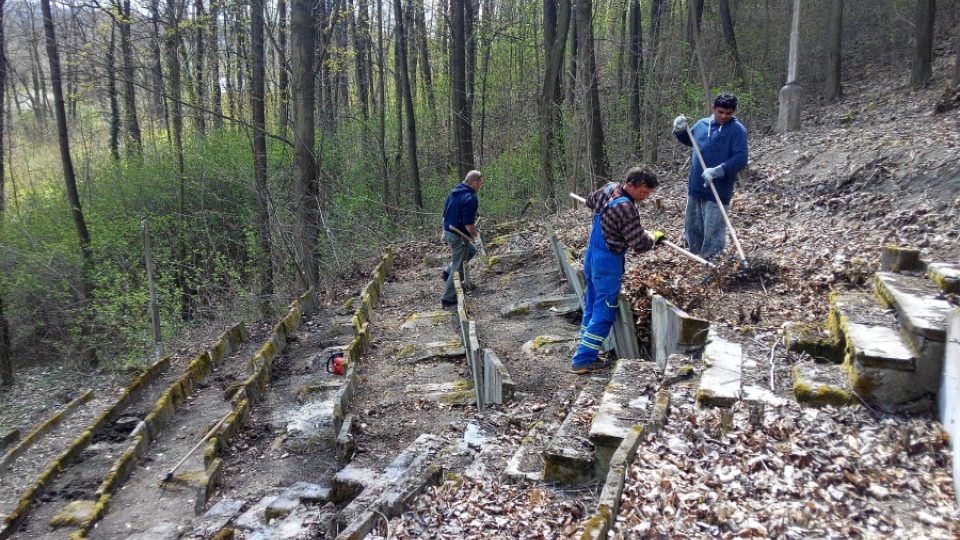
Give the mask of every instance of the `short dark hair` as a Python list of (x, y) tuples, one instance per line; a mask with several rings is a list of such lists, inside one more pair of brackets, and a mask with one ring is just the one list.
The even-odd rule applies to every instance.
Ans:
[(625, 176), (624, 183), (630, 184), (636, 186), (645, 186), (651, 189), (656, 189), (659, 185), (659, 181), (656, 175), (648, 168), (644, 166), (636, 166), (628, 170)]
[(738, 101), (736, 96), (727, 92), (723, 92), (716, 96), (714, 100), (713, 106), (728, 109), (735, 111), (737, 108)]

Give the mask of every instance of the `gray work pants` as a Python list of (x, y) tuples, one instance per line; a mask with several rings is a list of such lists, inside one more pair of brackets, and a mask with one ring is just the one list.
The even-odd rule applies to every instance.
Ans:
[(460, 236), (455, 233), (448, 231), (444, 231), (443, 236), (443, 241), (451, 248), (452, 252), (451, 263), (447, 268), (448, 276), (442, 297), (445, 302), (456, 302), (457, 298), (454, 279), (455, 272), (459, 272), (463, 282), (469, 284), (471, 283), (466, 272), (466, 264), (476, 255), (477, 251), (475, 247)]
[[(685, 235), (691, 252), (704, 258), (709, 259), (721, 253), (725, 247), (726, 225), (716, 200), (711, 200), (688, 196), (685, 214)], [(729, 212), (729, 204), (723, 207)]]

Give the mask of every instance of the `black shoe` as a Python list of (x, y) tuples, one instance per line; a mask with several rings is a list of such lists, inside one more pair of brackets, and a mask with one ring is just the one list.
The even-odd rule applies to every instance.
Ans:
[(441, 275), (442, 275), (442, 279), (445, 283), (448, 280), (449, 276), (449, 272), (446, 270), (444, 270)]
[(456, 301), (448, 301), (444, 299), (441, 299), (441, 303), (444, 308), (452, 307), (457, 306), (458, 302)]

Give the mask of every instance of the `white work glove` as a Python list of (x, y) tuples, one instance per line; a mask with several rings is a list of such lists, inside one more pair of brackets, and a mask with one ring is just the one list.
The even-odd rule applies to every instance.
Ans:
[(717, 165), (719, 166), (708, 168), (703, 172), (702, 177), (705, 183), (705, 185), (709, 182), (714, 180), (725, 176), (722, 166)]
[(688, 125), (686, 117), (684, 115), (680, 115), (675, 118), (673, 122), (673, 131), (678, 132), (685, 131)]

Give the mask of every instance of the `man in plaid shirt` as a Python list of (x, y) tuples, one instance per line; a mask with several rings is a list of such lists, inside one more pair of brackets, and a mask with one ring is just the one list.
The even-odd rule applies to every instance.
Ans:
[(634, 202), (645, 200), (660, 185), (657, 177), (648, 168), (634, 167), (628, 171), (622, 183), (611, 183), (591, 193), (586, 200), (586, 205), (595, 212), (590, 238), (584, 261), (584, 271), (586, 286), (580, 343), (572, 360), (572, 373), (587, 374), (607, 367), (599, 358), (603, 343), (616, 317), (627, 249), (632, 248), (641, 253), (652, 249), (663, 240), (664, 234), (659, 230), (648, 236), (641, 224)]

